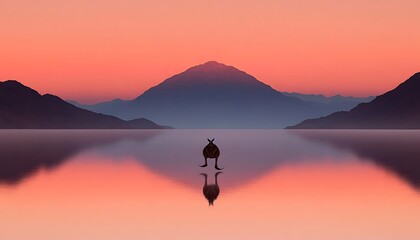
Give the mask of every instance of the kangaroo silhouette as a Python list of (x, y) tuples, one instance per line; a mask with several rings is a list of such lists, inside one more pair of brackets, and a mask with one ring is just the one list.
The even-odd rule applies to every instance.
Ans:
[(205, 162), (204, 165), (199, 166), (202, 167), (206, 167), (207, 165), (207, 159), (210, 158), (214, 158), (215, 160), (215, 168), (218, 170), (222, 170), (222, 168), (219, 168), (218, 165), (218, 159), (220, 155), (220, 151), (218, 147), (213, 143), (214, 139), (214, 138), (211, 140), (207, 139), (209, 143), (205, 146), (203, 150), (203, 154)]
[(203, 175), (205, 179), (204, 185), (203, 188), (203, 193), (205, 197), (208, 201), (209, 205), (210, 206), (214, 205), (214, 202), (217, 198), (219, 196), (220, 190), (217, 179), (219, 174), (223, 172), (217, 172), (214, 176), (215, 180), (214, 184), (210, 184), (210, 186), (207, 181), (207, 174), (203, 173), (200, 174)]

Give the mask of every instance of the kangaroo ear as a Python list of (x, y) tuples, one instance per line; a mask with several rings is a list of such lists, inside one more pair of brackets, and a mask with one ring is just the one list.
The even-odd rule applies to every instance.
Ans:
[(211, 141), (212, 143), (214, 141), (214, 137)]
[(210, 141), (211, 143), (211, 140), (207, 139), (209, 143)]

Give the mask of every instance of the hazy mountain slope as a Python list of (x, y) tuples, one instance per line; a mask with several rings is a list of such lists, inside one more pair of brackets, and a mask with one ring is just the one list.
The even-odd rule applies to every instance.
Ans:
[(309, 101), (322, 103), (327, 104), (332, 107), (338, 109), (342, 111), (347, 111), (353, 108), (359, 104), (368, 102), (372, 101), (375, 97), (353, 97), (349, 96), (349, 97), (338, 95), (333, 96), (329, 97), (319, 94), (304, 94), (293, 92), (292, 93), (286, 92), (280, 92), (286, 96), (295, 97), (300, 99), (304, 101)]
[(372, 101), (368, 103), (363, 103), (347, 112), (337, 112), (325, 117), (307, 120), (289, 128), (339, 128), (382, 129), (420, 129), (420, 73), (417, 73), (401, 84), (396, 88), (382, 95), (377, 97)]

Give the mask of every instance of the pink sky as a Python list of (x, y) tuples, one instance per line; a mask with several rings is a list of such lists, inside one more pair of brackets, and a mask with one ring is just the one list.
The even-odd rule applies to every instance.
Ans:
[(167, 78), (195, 65), (214, 60), (239, 68), (281, 91), (364, 96), (380, 94), (393, 88), (419, 70), (420, 45), (419, 16), (420, 0), (359, 0), (349, 1), (315, 0), (288, 1), (276, 0), (240, 0), (186, 1), (91, 0), (57, 1), (1, 0), (0, 5), (0, 80), (16, 79), (42, 93), (52, 93), (62, 97), (90, 103), (117, 98), (131, 99)]

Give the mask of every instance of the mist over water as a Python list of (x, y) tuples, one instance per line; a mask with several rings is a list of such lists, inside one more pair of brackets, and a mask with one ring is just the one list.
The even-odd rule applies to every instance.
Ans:
[[(242, 130), (5, 130), (0, 132), (0, 210), (4, 216), (0, 223), (0, 239), (153, 239), (214, 239), (213, 230), (222, 238), (263, 239), (369, 239), (418, 239), (420, 232), (416, 226), (420, 215), (420, 147), (420, 131), (330, 131)], [(209, 159), (207, 168), (199, 168), (205, 162), (201, 152), (211, 138), (221, 151), (219, 161), (220, 171), (214, 169), (214, 159)], [(22, 227), (29, 231), (19, 231)]]

